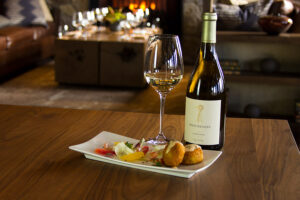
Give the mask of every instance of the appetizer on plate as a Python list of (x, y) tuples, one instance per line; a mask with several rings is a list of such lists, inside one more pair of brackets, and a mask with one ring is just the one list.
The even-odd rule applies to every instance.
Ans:
[(166, 166), (175, 167), (179, 165), (182, 161), (184, 157), (185, 152), (185, 148), (183, 144), (181, 142), (177, 141), (170, 141), (166, 146), (163, 153), (163, 159), (164, 163)]
[(102, 148), (95, 149), (95, 152), (100, 155), (129, 162), (139, 162), (143, 163), (147, 162), (157, 166), (164, 166), (175, 167), (181, 164), (195, 164), (201, 162), (203, 159), (203, 152), (200, 146), (192, 144), (184, 146), (181, 142), (177, 141), (171, 141), (166, 145), (154, 145), (146, 143), (144, 139), (143, 139), (136, 144), (134, 144), (127, 142), (116, 142), (112, 145), (104, 144)]
[(182, 163), (185, 164), (196, 164), (202, 162), (203, 158), (203, 153), (202, 149), (199, 145), (193, 144), (189, 144), (185, 146), (185, 154)]

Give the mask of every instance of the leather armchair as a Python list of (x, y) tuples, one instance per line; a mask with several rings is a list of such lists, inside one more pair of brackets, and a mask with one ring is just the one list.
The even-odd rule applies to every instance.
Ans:
[(54, 23), (47, 23), (50, 25), (46, 28), (41, 26), (29, 27), (14, 26), (6, 27), (0, 29), (0, 81), (9, 77), (19, 71), (23, 70), (31, 65), (43, 59), (53, 56), (54, 51), (55, 31), (55, 27)]

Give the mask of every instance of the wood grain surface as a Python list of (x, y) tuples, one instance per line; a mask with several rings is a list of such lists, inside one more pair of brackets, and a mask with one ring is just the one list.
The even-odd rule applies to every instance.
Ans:
[[(212, 166), (188, 179), (159, 174), (85, 159), (82, 154), (69, 150), (68, 146), (84, 142), (93, 137), (103, 130), (109, 131), (135, 138), (150, 137), (157, 134), (159, 115), (127, 112), (98, 111), (12, 106), (0, 105), (0, 199), (118, 199), (260, 199), (300, 199), (300, 155), (292, 136), (287, 122), (282, 120), (272, 120), (228, 118), (226, 125), (226, 140), (222, 155)], [(184, 128), (184, 115), (166, 115), (165, 132), (168, 137), (181, 140)]]

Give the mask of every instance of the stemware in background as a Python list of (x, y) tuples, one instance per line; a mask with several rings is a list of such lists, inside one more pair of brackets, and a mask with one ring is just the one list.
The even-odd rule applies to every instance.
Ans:
[(135, 16), (129, 21), (132, 27), (134, 28), (138, 27), (142, 22), (143, 20), (144, 13), (142, 9), (138, 9), (136, 13), (132, 16)]
[(107, 15), (109, 11), (107, 7), (102, 7), (104, 8), (96, 8), (94, 11), (95, 17), (96, 19), (96, 23), (99, 31), (101, 28), (101, 26), (103, 26), (105, 16)]
[(132, 19), (133, 20), (134, 19), (134, 15), (130, 12), (129, 12), (125, 14), (126, 16), (125, 20), (123, 20), (120, 22), (121, 26), (124, 31), (124, 36), (123, 34), (122, 39), (126, 40), (130, 40), (131, 38), (130, 32), (131, 28), (132, 27), (130, 23)]
[(152, 22), (151, 28), (155, 29), (153, 28), (159, 28), (160, 27), (160, 23), (161, 19), (158, 17), (156, 17)]
[(72, 17), (72, 26), (73, 26), (77, 29), (75, 30), (80, 30), (81, 32), (82, 28), (82, 24), (83, 16), (82, 12), (75, 12)]
[(160, 97), (160, 127), (158, 135), (154, 138), (147, 141), (148, 143), (155, 144), (165, 144), (168, 140), (165, 136), (163, 132), (163, 125), (164, 109), (166, 97), (169, 92), (179, 83), (183, 76), (184, 69), (180, 42), (178, 36), (174, 35), (163, 34), (161, 35), (155, 35), (149, 37), (146, 51), (145, 66), (144, 75), (146, 80), (156, 91)]
[(101, 11), (104, 16), (105, 17), (109, 12), (109, 8), (108, 7), (105, 7), (101, 8)]
[(94, 12), (90, 11), (84, 11), (82, 14), (83, 18), (82, 16), (81, 24), (83, 28), (84, 26), (82, 34), (83, 37), (88, 37), (90, 36), (89, 27), (95, 23), (96, 21), (95, 17)]
[(91, 26), (95, 24), (97, 20), (96, 19), (95, 13), (92, 11), (86, 11), (85, 10), (84, 15), (87, 19), (88, 21), (88, 26)]
[(148, 17), (149, 19), (150, 12), (149, 8), (146, 8), (143, 14), (143, 17), (142, 22), (143, 20), (142, 27), (144, 28), (148, 26), (152, 26), (151, 25), (147, 25)]
[(102, 13), (100, 8), (96, 8), (94, 11), (97, 23), (96, 21), (96, 24), (98, 28), (98, 30), (100, 30), (101, 24), (102, 24), (104, 19), (104, 15)]
[(69, 30), (69, 29), (68, 25), (64, 24), (66, 25), (59, 25), (58, 28), (58, 37), (61, 38), (65, 35), (66, 35)]

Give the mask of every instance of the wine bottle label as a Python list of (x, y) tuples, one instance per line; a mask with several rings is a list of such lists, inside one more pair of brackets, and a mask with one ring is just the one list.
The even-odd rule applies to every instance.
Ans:
[(186, 97), (186, 104), (185, 123), (185, 127), (184, 140), (188, 142), (203, 145), (219, 145), (220, 129), (221, 107), (221, 100), (197, 100)]

